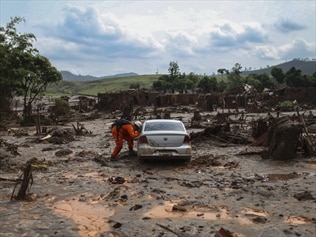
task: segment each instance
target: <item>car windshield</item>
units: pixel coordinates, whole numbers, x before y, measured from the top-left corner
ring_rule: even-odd
[[[181,123],[167,122],[152,122],[145,125],[144,131],[184,131],[184,128]]]

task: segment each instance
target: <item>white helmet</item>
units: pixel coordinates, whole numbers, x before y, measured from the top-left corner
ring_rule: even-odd
[[[141,128],[142,124],[142,122],[140,121],[135,121],[134,124],[136,126],[140,128]]]

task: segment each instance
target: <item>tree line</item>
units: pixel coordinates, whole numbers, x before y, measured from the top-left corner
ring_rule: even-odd
[[[261,74],[250,74],[242,77],[242,67],[238,62],[230,70],[223,68],[218,69],[217,71],[221,76],[219,77],[206,75],[202,76],[195,74],[192,72],[189,74],[181,73],[178,62],[172,60],[169,64],[168,75],[163,75],[158,78],[158,80],[153,83],[152,88],[153,90],[163,92],[172,92],[185,93],[189,91],[198,91],[204,93],[211,93],[229,91],[247,84],[255,88],[257,92],[262,92],[264,88],[271,89],[275,89],[282,85],[293,87],[316,87],[316,70],[311,77],[302,73],[301,70],[294,67],[290,68],[286,73],[281,68],[273,67],[270,75],[265,73]]]

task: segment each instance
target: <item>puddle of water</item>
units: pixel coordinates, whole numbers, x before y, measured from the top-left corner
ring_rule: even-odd
[[[229,221],[234,220],[238,222],[242,225],[251,225],[254,223],[247,218],[239,216],[235,218],[230,216],[229,209],[227,206],[210,206],[200,207],[192,209],[186,207],[186,211],[173,211],[173,206],[177,204],[173,201],[167,201],[162,205],[156,206],[144,214],[145,217],[156,218],[182,218],[199,219],[208,220],[212,221],[217,220]]]
[[[73,220],[78,226],[79,230],[79,235],[85,237],[92,237],[97,236],[101,233],[110,230],[110,227],[108,223],[108,219],[114,214],[114,210],[105,207],[101,205],[90,205],[84,202],[80,202],[79,200],[74,199],[70,200],[65,200],[55,203],[52,207],[55,212],[60,215]]]
[[[298,225],[311,223],[313,221],[310,218],[302,216],[290,216],[285,219],[285,222],[291,225]]]

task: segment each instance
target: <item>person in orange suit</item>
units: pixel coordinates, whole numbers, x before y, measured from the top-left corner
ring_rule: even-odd
[[[140,121],[135,121],[134,123],[124,124],[123,125],[119,127],[117,126],[113,126],[111,131],[113,137],[115,141],[115,145],[116,145],[111,155],[111,160],[115,160],[122,149],[124,140],[127,141],[128,146],[129,150],[129,154],[130,156],[134,156],[137,154],[136,153],[133,149],[133,140],[140,135],[140,132],[142,124]]]

